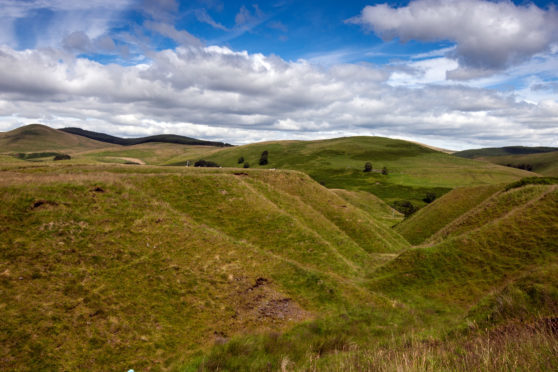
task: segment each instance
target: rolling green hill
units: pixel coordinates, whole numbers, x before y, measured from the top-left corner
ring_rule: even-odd
[[[175,366],[194,352],[237,334],[267,330],[278,331],[296,322],[313,319],[359,304],[369,306],[379,300],[358,284],[366,273],[409,245],[399,235],[335,194],[298,172],[248,170],[244,172],[199,169],[110,166],[7,166],[0,181],[1,212],[0,265],[0,292],[3,317],[0,326],[0,365],[4,369],[32,368],[39,369],[101,369],[109,365],[119,369]]]
[[[513,189],[494,196],[465,216],[478,216],[467,219],[464,224],[454,222],[454,226],[464,227],[451,230],[446,239],[437,244],[427,247],[423,246],[405,251],[394,260],[377,270],[370,285],[371,289],[380,290],[402,298],[407,302],[430,300],[446,304],[464,311],[490,293],[529,273],[532,269],[556,260],[558,249],[558,188],[554,185],[536,186]]]
[[[69,127],[60,129],[61,131],[96,140],[97,141],[126,146],[137,145],[139,144],[155,142],[199,146],[228,147],[232,145],[220,142],[207,141],[178,135],[170,134],[157,135],[144,137],[132,138],[123,138],[97,132],[84,130],[80,128]]]
[[[459,157],[474,159],[474,158],[487,157],[501,156],[514,155],[524,155],[554,152],[558,151],[558,148],[552,147],[536,147],[514,146],[507,146],[509,147],[490,148],[486,148],[466,150],[458,152],[452,154]]]
[[[487,198],[503,188],[503,185],[487,185],[485,186],[463,187],[454,189],[440,198],[420,210],[409,218],[397,225],[395,229],[413,245],[421,244],[423,242],[439,230],[457,218],[478,205]]]
[[[490,157],[479,157],[478,160],[482,160],[497,164],[518,168],[528,168],[533,170],[531,171],[547,176],[558,176],[558,151],[549,152],[524,155],[492,156]]]
[[[17,152],[61,151],[82,151],[107,147],[107,144],[83,137],[70,134],[39,124],[31,124],[6,132],[0,133],[0,153]]]
[[[350,137],[326,140],[310,141],[284,141],[260,143],[223,149],[208,155],[203,159],[215,162],[225,167],[243,167],[238,161],[240,157],[252,167],[269,169],[275,168],[299,170],[309,174],[312,178],[328,188],[333,188],[371,192],[385,201],[392,202],[396,200],[407,199],[419,206],[426,204],[422,201],[428,191],[440,196],[455,187],[488,184],[507,183],[533,174],[525,171],[452,156],[411,142],[378,137]],[[262,151],[268,151],[268,164],[260,167],[259,162]],[[373,172],[363,172],[365,162],[372,162]],[[181,162],[174,158],[174,164],[183,164],[187,159],[191,162],[199,159],[183,158]],[[386,176],[380,172],[385,166],[389,172]]]
[[[147,143],[124,148],[116,144],[103,149],[75,147],[74,159],[66,162],[33,162],[0,156],[0,370],[144,369],[193,371],[206,370],[554,370],[556,336],[547,324],[558,313],[558,234],[558,187],[553,179],[531,178],[503,186],[531,172],[451,156],[408,142],[372,137],[358,137],[329,140],[275,142],[228,148]],[[431,190],[441,196],[407,220],[383,201],[407,199],[418,203]],[[203,158],[231,168],[206,168],[113,164],[128,161],[174,164]],[[388,174],[361,171],[369,160],[375,169],[388,168]],[[268,150],[268,165],[257,166],[262,151]],[[238,157],[250,162],[251,168],[239,168]]]

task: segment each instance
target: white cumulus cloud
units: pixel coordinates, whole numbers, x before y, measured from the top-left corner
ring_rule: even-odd
[[[402,41],[415,40],[427,42],[444,41],[453,41],[457,47],[448,53],[458,59],[461,68],[448,72],[448,78],[459,80],[480,77],[527,60],[535,54],[551,50],[553,44],[558,42],[558,11],[552,6],[548,9],[542,9],[533,4],[516,5],[509,1],[463,0],[414,0],[406,6],[397,8],[384,4],[366,6],[358,16],[347,21],[360,24],[372,30],[384,39],[400,38]]]

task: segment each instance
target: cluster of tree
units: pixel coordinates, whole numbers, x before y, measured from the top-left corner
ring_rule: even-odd
[[[363,172],[372,172],[373,168],[372,164],[370,162],[366,162],[364,168]],[[381,171],[382,174],[384,175],[388,175],[389,173],[388,168],[384,166]]]
[[[261,165],[267,165],[268,163],[268,156],[269,154],[267,150],[263,151],[260,157],[258,164]],[[249,162],[245,160],[244,156],[240,156],[237,161],[238,164],[243,164],[243,167],[246,168],[250,168],[250,166]]]
[[[220,165],[214,162],[201,159],[201,160],[196,161],[194,164],[195,167],[220,167]]]
[[[402,213],[407,217],[411,215],[419,209],[410,202],[411,201],[405,200],[397,200],[392,203],[392,207],[398,211]]]
[[[531,171],[533,170],[533,166],[530,164],[506,164],[506,166],[511,167],[512,167],[524,170]]]

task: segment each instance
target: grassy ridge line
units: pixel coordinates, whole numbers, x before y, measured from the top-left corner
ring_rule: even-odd
[[[291,258],[317,270],[336,273],[342,276],[351,276],[356,274],[352,267],[332,254],[331,244],[315,233],[302,226],[289,214],[272,203],[259,193],[255,193],[233,175],[222,174],[218,175],[209,175],[151,177],[144,180],[143,186],[146,190],[157,189],[157,196],[179,211],[190,214],[197,222],[211,226],[236,239],[245,240],[257,246],[263,247],[278,255]]]
[[[518,206],[499,218],[473,230],[430,247],[420,247],[406,251],[377,271],[377,278],[371,281],[371,289],[388,293],[411,302],[423,298],[430,298],[445,303],[466,307],[482,298],[483,294],[499,286],[510,277],[517,277],[530,265],[539,264],[550,257],[554,257],[558,252],[558,194],[556,186],[542,186],[546,189],[542,196],[534,194],[533,202]]]
[[[378,222],[364,211],[349,204],[335,193],[311,181],[310,177],[302,173],[294,172],[284,172],[277,176],[273,176],[267,172],[258,172],[253,175],[302,200],[334,223],[362,248],[369,252],[378,253],[394,253],[408,247],[408,242],[396,232]]]
[[[3,187],[2,227],[0,277],[4,314],[0,335],[6,354],[1,358],[7,369],[22,366],[39,369],[75,369],[109,365],[119,368],[158,366],[166,369],[188,356],[202,345],[210,344],[223,333],[227,335],[264,329],[280,329],[290,319],[297,320],[310,316],[304,308],[323,313],[357,303],[370,304],[376,301],[373,295],[333,272],[325,273],[304,262],[278,256],[269,251],[270,241],[258,246],[223,233],[222,224],[199,224],[199,215],[208,212],[197,208],[179,208],[159,197],[174,188],[173,176],[158,176],[162,183],[152,182],[155,177],[138,175],[128,170],[123,175],[86,173],[75,178],[73,174],[51,176],[38,174],[26,175],[47,182],[22,189],[21,185],[30,178],[19,179],[19,184]],[[219,180],[220,189],[232,194],[237,187],[225,188],[229,180]],[[260,277],[269,281],[249,292]],[[29,208],[38,200],[48,201],[33,209]],[[203,185],[193,183],[190,192]],[[259,309],[272,312],[262,317]]]
[[[417,245],[422,243],[431,236],[460,216],[474,208],[502,188],[501,184],[473,187],[457,188],[444,195],[420,210],[399,224],[394,228],[413,245]]]
[[[429,238],[426,243],[431,245],[440,242],[451,237],[457,236],[480,227],[486,224],[501,218],[514,211],[515,208],[523,208],[528,203],[532,203],[538,200],[546,194],[550,189],[544,186],[528,185],[524,187],[512,189],[508,191],[501,191],[496,193],[474,208],[463,214],[445,226]]]
[[[389,227],[393,226],[404,220],[404,215],[392,208],[386,203],[374,195],[370,193],[362,191],[352,191],[340,189],[333,189],[332,191],[353,205],[367,212],[376,220]]]
[[[454,187],[513,182],[521,177],[526,177],[534,174],[522,170],[461,158],[432,150],[416,144],[404,141],[378,137],[350,137],[313,141],[282,141],[253,144],[224,149],[209,154],[203,158],[226,167],[242,167],[237,161],[241,158],[253,168],[274,168],[298,170],[304,172],[326,187],[333,188],[369,192],[390,203],[396,200],[407,199],[419,206],[424,206],[423,199],[427,192],[433,192],[439,197]],[[259,160],[263,151],[268,151],[268,164],[260,167]],[[371,162],[375,172],[363,172],[365,162]],[[379,171],[385,166],[388,170],[388,176]],[[183,162],[194,161],[198,159],[184,157]]]
[[[107,147],[106,143],[101,142],[86,138],[67,133],[39,124],[31,124],[6,132],[0,133],[0,152],[26,152],[49,151],[57,151],[62,150],[72,152],[103,148]]]
[[[467,158],[471,158],[492,157],[501,156],[518,155],[518,156],[534,154],[554,152],[558,151],[558,148],[554,147],[536,147],[514,146],[506,146],[508,147],[491,148],[471,149],[453,153],[453,155],[460,157]]]
[[[488,156],[481,157],[478,159],[502,165],[510,165],[516,167],[523,165],[528,165],[532,166],[532,171],[547,176],[551,176],[558,177],[558,151],[551,152],[525,155],[492,156],[488,157]]]
[[[69,127],[60,129],[60,131],[92,139],[97,141],[120,145],[127,146],[153,142],[168,143],[187,145],[225,147],[232,145],[220,142],[207,141],[173,134],[166,134],[134,138],[122,138],[102,133],[84,130],[80,128]]]

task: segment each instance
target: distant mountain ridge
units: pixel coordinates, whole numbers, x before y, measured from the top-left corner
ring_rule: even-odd
[[[71,134],[82,136],[102,142],[127,146],[135,145],[145,143],[154,142],[171,143],[187,145],[213,146],[220,147],[229,147],[233,145],[221,142],[208,141],[172,134],[166,134],[134,138],[123,138],[103,133],[85,130],[80,128],[72,127],[58,129]]]
[[[558,151],[558,148],[552,147],[536,147],[514,146],[506,146],[508,147],[487,148],[473,149],[456,152],[453,155],[464,158],[474,159],[479,157],[494,156],[517,155],[522,155],[544,153]]]

